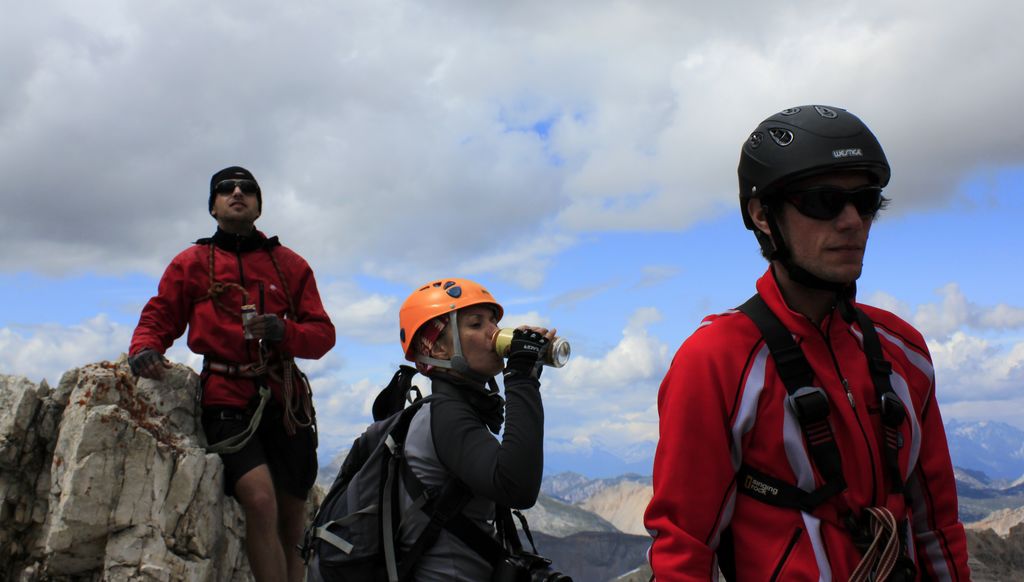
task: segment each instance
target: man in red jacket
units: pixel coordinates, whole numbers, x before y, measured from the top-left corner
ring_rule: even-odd
[[[855,302],[854,295],[872,222],[888,200],[881,194],[890,177],[890,167],[876,137],[855,115],[834,107],[806,106],[784,110],[760,123],[743,146],[739,165],[740,207],[745,226],[753,231],[771,267],[756,283],[757,294],[739,308],[707,317],[678,351],[659,391],[660,437],[654,465],[654,494],[644,518],[653,539],[649,559],[658,582],[713,580],[719,567],[728,580],[853,581],[969,580],[965,534],[959,518],[954,476],[936,398],[933,366],[922,335],[894,314]]]
[[[203,427],[212,451],[220,453],[225,467],[225,491],[235,496],[245,511],[247,553],[256,580],[302,580],[303,567],[296,548],[304,528],[305,500],[317,474],[316,431],[308,382],[294,365],[294,358],[318,359],[330,350],[335,343],[335,330],[321,302],[312,271],[303,258],[253,226],[262,209],[262,192],[251,172],[238,166],[217,171],[210,183],[209,211],[219,225],[213,237],[199,240],[172,260],[160,281],[157,294],[145,305],[131,341],[129,363],[137,375],[158,380],[169,365],[162,355],[188,326],[188,345],[193,352],[204,355],[202,379]]]

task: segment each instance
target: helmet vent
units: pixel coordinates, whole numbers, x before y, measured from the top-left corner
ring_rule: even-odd
[[[751,149],[757,149],[762,145],[763,141],[763,134],[760,132],[755,132],[750,135],[748,142]]]
[[[789,145],[793,142],[794,138],[793,132],[787,129],[779,128],[769,128],[769,134],[775,142],[781,147],[785,147]]]
[[[814,108],[819,115],[824,118],[829,119],[835,119],[838,117],[838,113],[834,110],[827,107],[815,105]]]
[[[780,112],[780,115],[787,116],[791,116],[797,114],[803,109],[799,107],[795,107],[793,108],[789,108],[784,110]]]

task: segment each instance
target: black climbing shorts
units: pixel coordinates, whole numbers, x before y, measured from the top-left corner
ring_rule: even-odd
[[[224,466],[224,490],[227,495],[234,496],[234,487],[238,480],[251,470],[263,464],[268,466],[276,489],[305,500],[316,479],[318,464],[316,455],[317,437],[313,428],[299,428],[294,436],[289,436],[284,428],[281,407],[272,401],[267,404],[257,432],[241,450],[235,453],[221,454]],[[249,425],[249,413],[238,408],[212,407],[202,410],[202,424],[208,443],[213,444],[243,432]]]

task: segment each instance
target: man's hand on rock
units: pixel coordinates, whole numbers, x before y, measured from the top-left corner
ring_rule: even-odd
[[[165,369],[170,369],[173,365],[161,355],[154,350],[147,348],[128,358],[129,365],[133,373],[137,376],[157,380],[162,379]]]

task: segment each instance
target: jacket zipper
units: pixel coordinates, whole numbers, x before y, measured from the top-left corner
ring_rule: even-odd
[[[870,463],[872,479],[871,496],[872,501],[871,506],[877,505],[877,491],[878,485],[875,465],[875,461],[878,457],[873,450],[859,415],[856,410],[854,396],[849,386],[848,381],[842,372],[838,361],[832,347],[830,335],[818,328],[819,333],[821,334],[824,340],[836,372],[846,392],[847,398],[853,410],[858,426],[872,462]],[[826,327],[830,327],[831,316],[834,317],[834,311],[827,320]]]
[[[244,288],[246,283],[245,282],[244,270],[241,255],[241,242],[236,237],[236,244],[235,253],[239,271],[240,285]]]

